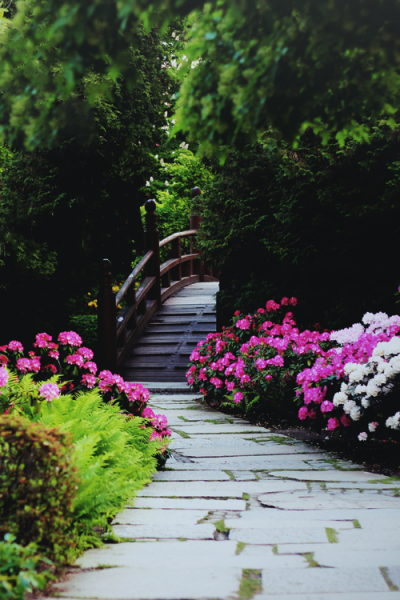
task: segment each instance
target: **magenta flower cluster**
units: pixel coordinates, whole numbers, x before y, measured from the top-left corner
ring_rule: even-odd
[[[150,396],[149,392],[142,384],[125,381],[120,375],[114,374],[107,370],[103,370],[97,376],[98,368],[93,359],[94,355],[92,350],[83,346],[81,337],[75,332],[67,331],[59,334],[57,343],[53,342],[51,336],[46,333],[37,333],[34,345],[35,351],[28,352],[28,357],[23,357],[24,349],[21,343],[15,340],[6,345],[0,347],[0,387],[7,386],[9,375],[7,369],[15,370],[21,379],[25,374],[31,373],[38,388],[39,396],[49,403],[67,393],[75,393],[81,389],[97,389],[108,400],[118,402],[131,416],[139,416],[146,419],[147,426],[152,428],[151,439],[163,439],[171,435],[165,415],[156,415],[146,406]],[[53,375],[61,375],[61,381],[50,381]],[[4,404],[3,409],[7,414],[12,406]]]
[[[324,346],[329,345],[329,332],[309,331],[299,331],[292,313],[286,307],[297,305],[297,298],[283,298],[280,303],[270,300],[253,315],[241,315],[238,310],[234,316],[232,326],[225,329],[220,333],[208,334],[205,341],[200,341],[190,357],[191,364],[186,375],[189,384],[206,395],[210,401],[220,402],[227,399],[242,408],[244,412],[249,404],[254,405],[254,400],[257,396],[278,401],[284,392],[283,388],[289,384],[294,388],[296,374],[302,370],[310,358],[324,355]]]

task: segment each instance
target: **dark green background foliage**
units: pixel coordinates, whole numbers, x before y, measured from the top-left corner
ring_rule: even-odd
[[[34,541],[41,554],[58,562],[64,562],[74,546],[75,540],[72,530],[72,503],[76,495],[77,483],[76,470],[71,460],[70,437],[56,429],[46,428],[42,425],[33,423],[22,417],[7,415],[0,417],[0,537],[9,532],[16,536],[16,541],[24,546]]]
[[[134,253],[134,239],[140,251],[143,237],[139,206],[146,200],[145,194],[138,192],[155,168],[154,155],[167,136],[161,128],[166,124],[164,103],[174,91],[175,82],[170,71],[162,66],[173,57],[177,45],[169,30],[166,35],[167,46],[155,29],[148,34],[137,29],[135,48],[130,50],[130,62],[136,74],[136,87],[132,93],[121,78],[113,87],[113,101],[99,94],[93,107],[87,106],[87,119],[78,123],[71,118],[71,129],[64,131],[64,141],[51,149],[39,149],[29,154],[19,151],[13,153],[12,161],[6,161],[0,180],[0,240],[2,247],[0,262],[0,302],[9,319],[3,319],[0,343],[6,343],[11,339],[31,340],[34,334],[43,330],[54,333],[69,326],[69,316],[87,312],[88,292],[95,292],[98,281],[100,259],[107,257],[112,261],[114,274],[127,276]],[[86,88],[101,77],[93,72],[80,81],[81,102],[86,103]]]
[[[279,301],[282,296],[296,296],[299,300],[298,320],[304,327],[318,322],[325,327],[343,327],[359,321],[366,311],[396,313],[395,293],[399,284],[400,232],[400,153],[399,130],[392,131],[382,122],[375,129],[369,144],[350,141],[341,150],[335,142],[322,148],[311,133],[304,134],[296,153],[283,146],[280,150],[269,149],[267,143],[250,149],[247,158],[231,153],[203,198],[203,252],[215,267],[222,269],[219,302],[223,322],[227,323],[236,309],[251,312],[271,298]]]

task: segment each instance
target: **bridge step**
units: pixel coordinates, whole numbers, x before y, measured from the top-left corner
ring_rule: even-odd
[[[216,332],[215,295],[220,285],[216,282],[205,282],[190,285],[182,289],[166,300],[163,305],[157,312],[143,333],[122,364],[121,371],[122,376],[128,381],[155,382],[184,382],[190,354],[200,339],[204,339],[208,332]]]

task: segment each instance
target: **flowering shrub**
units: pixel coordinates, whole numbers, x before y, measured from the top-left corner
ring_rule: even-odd
[[[329,333],[307,330],[300,332],[289,308],[297,304],[296,298],[282,298],[280,305],[271,299],[253,315],[241,315],[238,310],[233,317],[232,325],[221,332],[208,334],[205,341],[200,341],[190,357],[191,364],[186,375],[189,384],[197,391],[201,391],[212,402],[235,405],[246,414],[257,409],[264,409],[266,401],[268,407],[274,405],[282,408],[282,402],[288,410],[293,410],[293,399],[296,375],[319,356],[323,356],[331,345]]]
[[[330,339],[339,345],[330,349],[317,359],[311,367],[303,370],[297,377],[297,382],[300,386],[296,394],[304,404],[299,411],[300,420],[313,419],[321,426],[326,426],[329,431],[339,431],[351,426],[351,431],[357,435],[360,441],[366,440],[370,434],[388,436],[387,427],[395,430],[399,429],[400,415],[399,409],[400,357],[400,316],[388,317],[386,313],[368,314],[363,317],[363,324],[358,323],[347,329],[330,333]]]
[[[167,426],[167,418],[161,415],[147,416],[143,414],[150,396],[149,391],[140,384],[127,382],[120,376],[104,370],[97,374],[98,368],[93,360],[94,356],[92,350],[82,346],[82,338],[73,331],[59,333],[57,343],[53,342],[51,336],[46,333],[37,334],[33,351],[28,352],[28,357],[24,356],[24,348],[20,342],[13,340],[8,344],[0,347],[0,412],[8,412],[12,409],[16,410],[27,402],[50,402],[68,393],[76,394],[83,390],[97,389],[103,396],[105,401],[118,403],[124,411],[132,415],[144,417],[148,426],[154,429],[152,439],[166,439],[172,434]],[[13,386],[8,385],[9,377],[11,377]]]

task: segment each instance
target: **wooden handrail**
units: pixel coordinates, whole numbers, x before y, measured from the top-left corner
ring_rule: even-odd
[[[159,248],[160,248],[173,241],[181,237],[185,237],[189,236],[196,235],[198,231],[197,229],[190,229],[192,230],[188,230],[181,232],[175,233],[162,240],[159,244]]]
[[[137,276],[138,276],[154,253],[151,249],[145,255],[139,262],[135,267],[122,286],[118,292],[116,299],[116,307],[119,304],[132,284],[133,284]]]
[[[148,200],[145,205],[146,213],[146,226],[144,234],[144,245],[145,255],[132,271],[116,295],[112,288],[111,264],[106,258],[102,263],[102,274],[100,284],[98,321],[99,325],[100,367],[116,371],[127,354],[131,346],[137,339],[161,303],[177,290],[192,283],[203,281],[217,281],[212,275],[205,274],[200,254],[195,251],[193,237],[197,234],[201,219],[199,215],[190,215],[190,230],[175,233],[160,241],[158,236],[157,221],[155,212],[156,204],[154,200]],[[160,266],[160,248],[172,243],[170,258]],[[191,237],[189,254],[181,255],[181,241],[182,237]],[[144,278],[137,291],[135,285],[135,279],[144,270]],[[126,304],[117,318],[117,306],[126,296]],[[200,188],[193,188],[192,197],[201,193]]]

